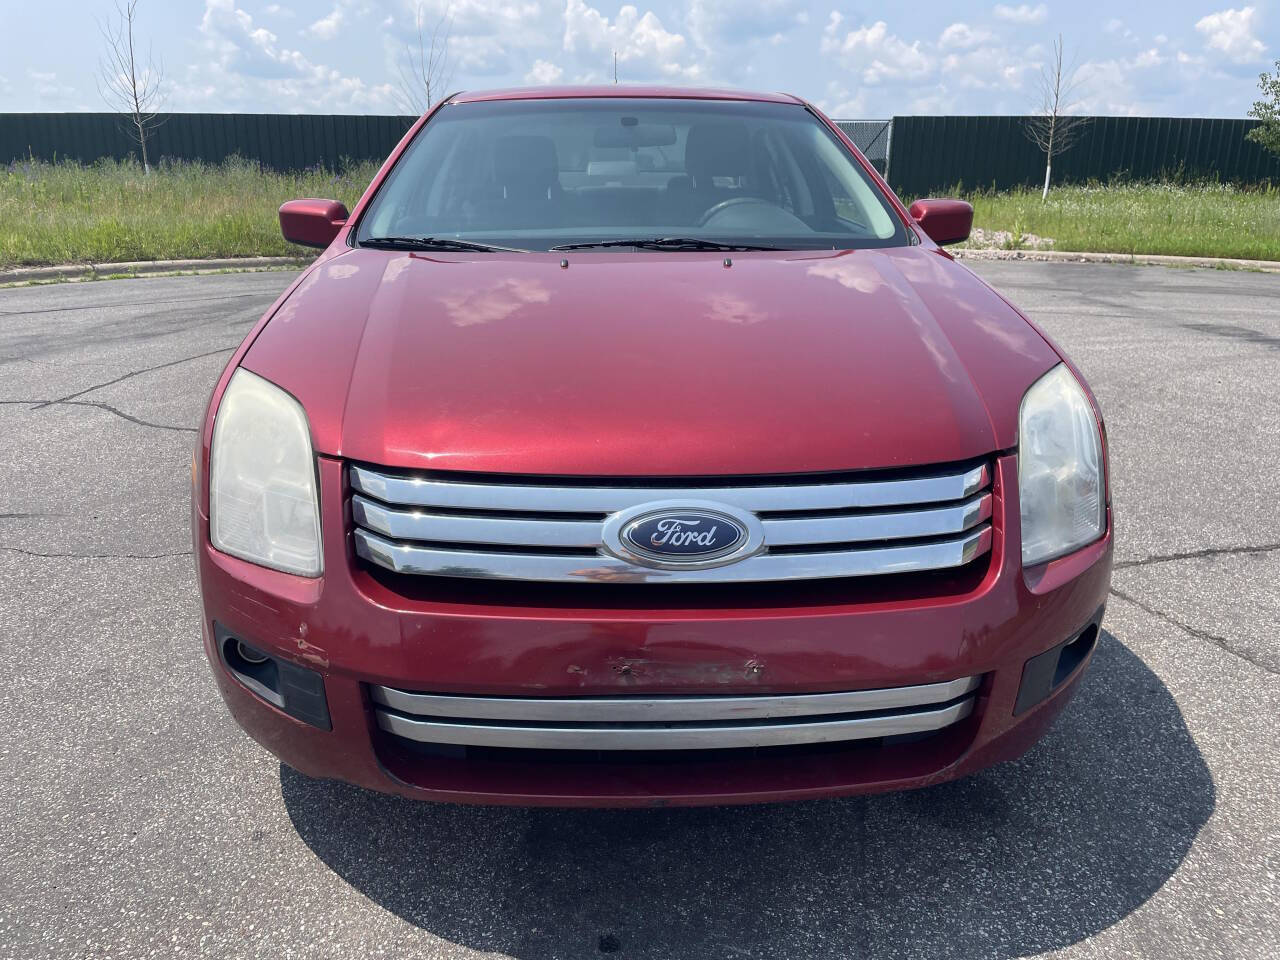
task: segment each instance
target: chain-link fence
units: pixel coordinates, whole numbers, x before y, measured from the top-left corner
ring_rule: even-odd
[[[892,120],[836,120],[836,124],[855,144],[882,176],[887,176],[892,128]]]

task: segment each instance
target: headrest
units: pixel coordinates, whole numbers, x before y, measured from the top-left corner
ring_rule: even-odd
[[[692,125],[688,132],[685,149],[685,167],[699,188],[709,186],[712,177],[737,177],[747,175],[750,170],[750,141],[746,126],[740,122],[704,122]]]
[[[512,135],[498,138],[494,145],[494,162],[495,178],[500,185],[519,190],[542,191],[559,184],[559,171],[557,151],[554,141],[549,137],[537,135]]]

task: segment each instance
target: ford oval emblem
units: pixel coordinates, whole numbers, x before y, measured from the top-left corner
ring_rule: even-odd
[[[671,499],[637,504],[608,516],[601,529],[604,552],[634,565],[659,570],[691,571],[736,563],[753,557],[765,549],[764,526],[753,512],[711,500]]]
[[[724,556],[735,551],[748,536],[745,526],[726,514],[701,510],[663,510],[637,518],[624,527],[621,534],[627,546],[641,555],[669,561],[704,561]]]

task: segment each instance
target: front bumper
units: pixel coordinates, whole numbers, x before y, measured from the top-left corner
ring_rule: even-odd
[[[220,690],[239,724],[264,746],[301,772],[422,799],[463,802],[570,805],[710,804],[784,800],[915,787],[951,779],[1018,755],[1037,740],[1069,699],[1089,659],[1111,580],[1111,534],[1079,552],[1024,573],[1015,545],[1019,542],[1015,458],[996,460],[993,548],[980,574],[957,591],[915,596],[864,582],[845,599],[724,605],[708,609],[677,602],[661,609],[643,600],[645,585],[632,586],[634,602],[594,606],[491,601],[460,591],[458,598],[394,589],[355,560],[342,463],[320,458],[326,573],[311,581],[247,564],[210,548],[207,517],[197,508],[192,521],[202,591],[204,640]],[[560,750],[478,746],[430,749],[385,729],[385,688],[476,698],[654,698],[669,696],[776,698],[941,684],[977,677],[962,716],[928,735],[893,733],[871,739],[716,749],[710,740],[689,749]],[[329,729],[289,714],[229,670],[217,636],[230,635],[321,678]]]

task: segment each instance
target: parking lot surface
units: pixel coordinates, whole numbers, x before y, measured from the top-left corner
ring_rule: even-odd
[[[1043,325],[1088,375],[1108,416],[1118,534],[1114,588],[1098,653],[1078,695],[1046,740],[1019,761],[943,787],[897,795],[750,808],[631,811],[528,810],[421,805],[305,778],[283,767],[237,729],[218,698],[202,652],[188,529],[188,465],[196,424],[221,365],[291,275],[273,272],[0,289],[0,811],[0,957],[564,957],[691,958],[924,957],[1271,957],[1280,949],[1280,276],[1071,264],[984,263],[974,267]]]

